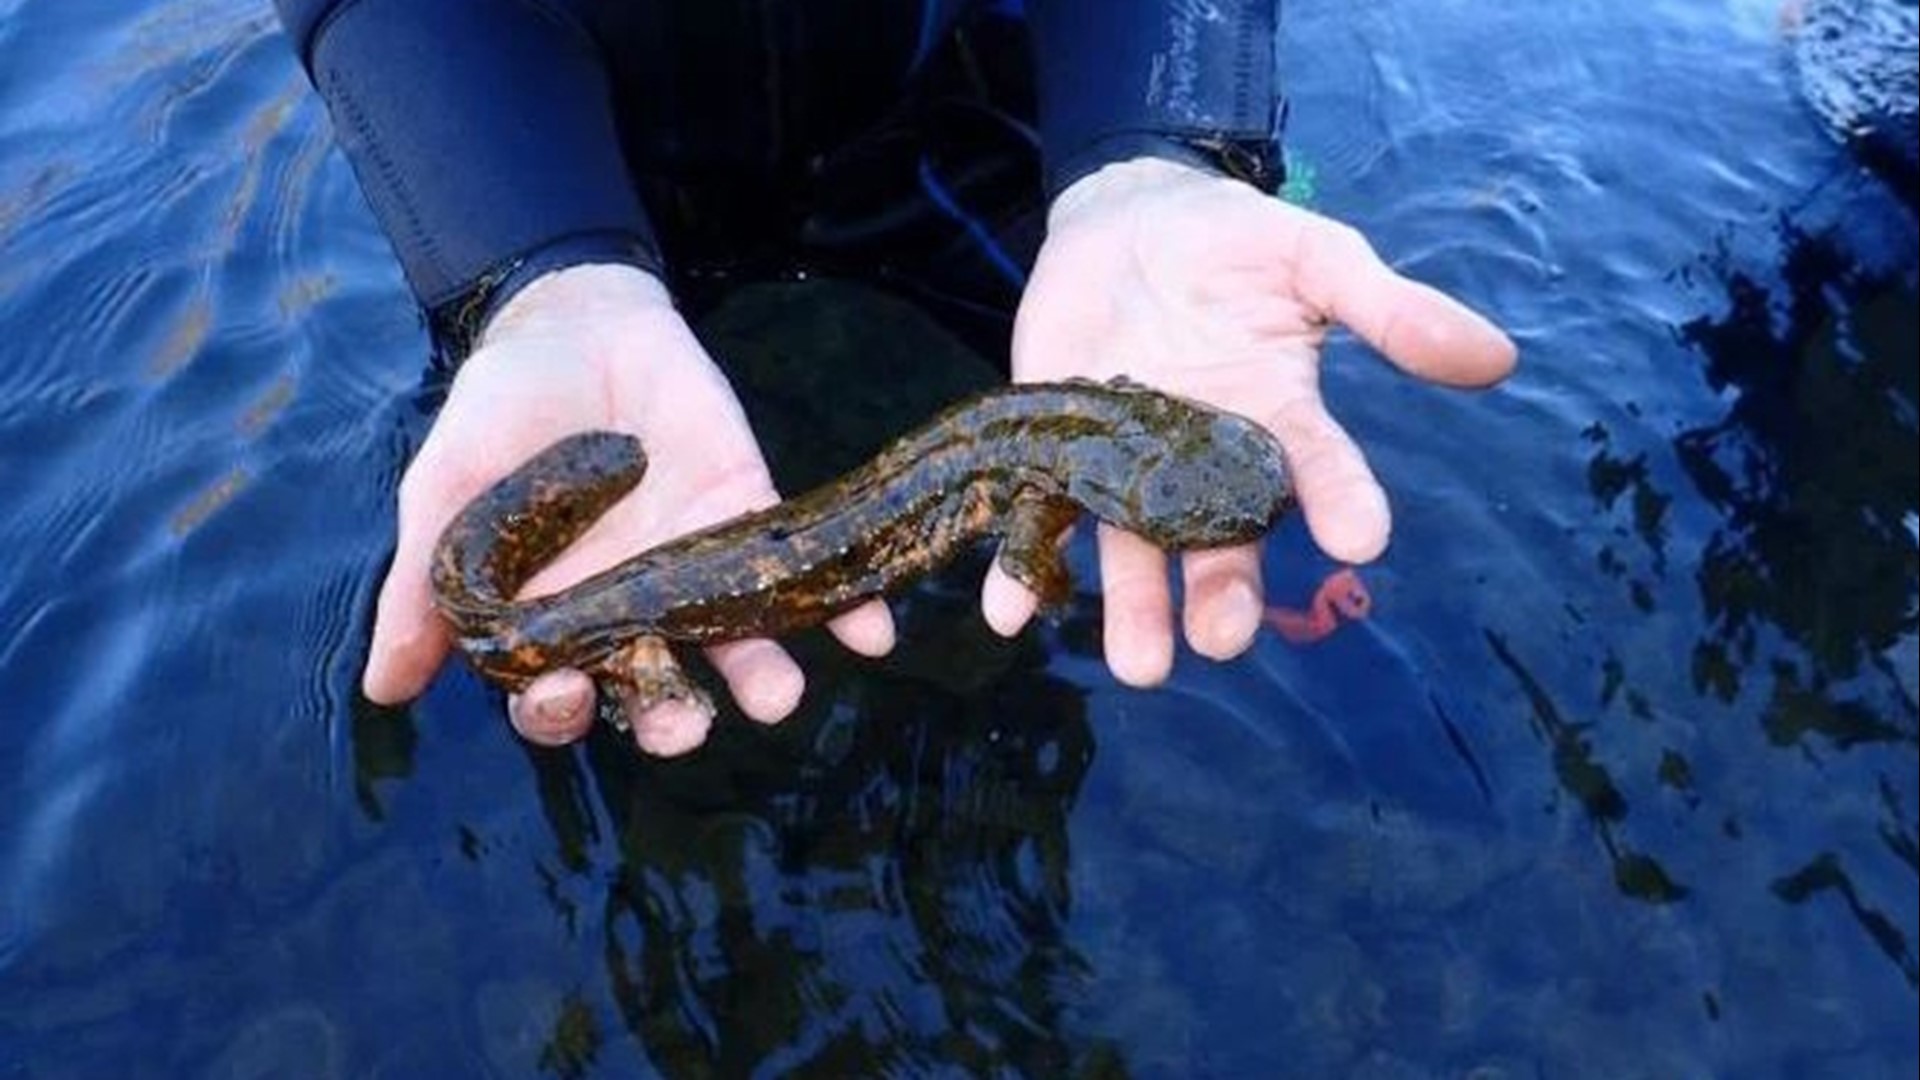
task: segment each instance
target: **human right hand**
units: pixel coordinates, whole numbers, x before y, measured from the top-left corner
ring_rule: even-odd
[[[398,487],[398,545],[380,594],[362,692],[375,703],[398,704],[422,693],[451,649],[450,627],[434,608],[428,576],[432,551],[443,529],[468,501],[537,452],[565,435],[596,428],[638,435],[650,456],[644,482],[529,584],[523,595],[548,594],[678,535],[777,502],[779,498],[736,396],[653,276],[632,267],[595,264],[556,271],[527,286],[504,306],[454,380],[447,401]],[[749,639],[712,647],[706,654],[743,713],[761,723],[777,722],[798,706],[805,679],[790,654],[769,639]],[[545,673],[510,702],[510,720],[523,737],[546,746],[571,742],[587,733],[595,716],[593,680],[577,670]],[[661,757],[686,753],[703,743],[712,718],[691,702],[669,701],[628,717],[639,748]],[[838,616],[828,627],[844,645],[875,657],[892,648],[894,629],[885,605],[874,601]]]

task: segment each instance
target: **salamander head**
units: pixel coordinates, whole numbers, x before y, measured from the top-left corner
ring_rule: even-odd
[[[1125,501],[1128,521],[1119,523],[1168,550],[1212,547],[1249,542],[1264,534],[1294,500],[1283,451],[1274,437],[1260,425],[1237,415],[1201,410],[1187,423],[1160,430],[1157,452],[1138,456]]]

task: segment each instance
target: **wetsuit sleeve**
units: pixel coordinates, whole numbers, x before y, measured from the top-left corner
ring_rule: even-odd
[[[1034,36],[1041,139],[1050,196],[1106,164],[1142,156],[1170,158],[1238,177],[1268,190],[1276,189],[1282,177],[1279,132],[1283,111],[1276,70],[1278,0],[1027,0]]]
[[[657,243],[620,154],[605,62],[591,35],[557,3],[538,0],[276,0],[284,26],[332,117],[336,135],[421,304],[434,316],[436,329],[470,337],[505,297],[541,272],[583,262],[618,262],[660,271]]]

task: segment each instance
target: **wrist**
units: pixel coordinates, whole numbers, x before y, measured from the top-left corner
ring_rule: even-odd
[[[1085,212],[1087,208],[1130,197],[1142,191],[1192,182],[1196,179],[1217,179],[1212,174],[1192,165],[1160,157],[1142,156],[1107,164],[1075,181],[1054,198],[1048,212],[1048,224],[1051,229]]]
[[[550,271],[521,287],[493,314],[480,334],[481,344],[492,344],[506,337],[558,327],[577,328],[673,311],[672,295],[657,275],[627,263],[581,263]]]

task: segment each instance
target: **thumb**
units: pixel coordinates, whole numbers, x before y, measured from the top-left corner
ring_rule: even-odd
[[[382,705],[396,705],[420,696],[440,666],[452,645],[450,631],[434,610],[424,573],[412,574],[402,570],[399,553],[381,589],[367,663],[362,676],[362,692],[369,700]]]
[[[451,646],[451,630],[435,610],[429,576],[432,545],[462,504],[434,475],[431,455],[424,449],[401,482],[398,503],[398,534],[394,556],[380,590],[367,663],[362,675],[362,691],[369,700],[382,705],[398,704],[420,696],[442,664]]]

